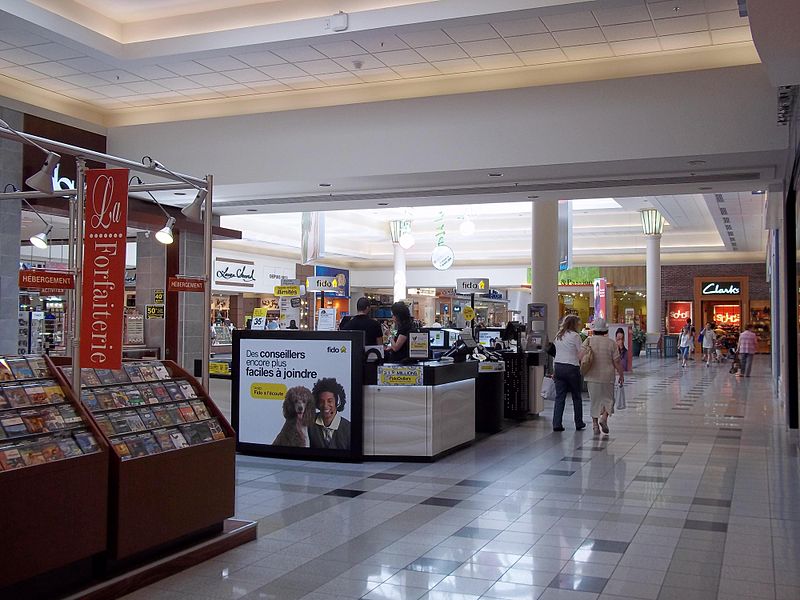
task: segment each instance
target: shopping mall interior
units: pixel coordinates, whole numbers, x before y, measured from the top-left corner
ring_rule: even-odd
[[[800,176],[800,3],[794,0],[150,0],[9,0],[0,7],[0,426],[0,527],[14,557],[0,563],[0,598],[168,600],[483,600],[795,600],[800,597],[800,366],[797,188]],[[549,344],[569,315],[579,317],[582,337],[614,333],[622,358],[609,419],[598,429],[586,385],[559,421]],[[352,330],[361,297],[385,336],[374,341]],[[683,367],[678,347],[688,318],[696,330]],[[706,364],[699,334],[708,322],[716,340]],[[409,307],[410,329],[402,329],[398,301]],[[755,333],[751,350],[739,340],[745,330]],[[402,337],[405,355],[386,351]]]

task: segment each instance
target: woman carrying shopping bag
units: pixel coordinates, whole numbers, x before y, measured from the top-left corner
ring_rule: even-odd
[[[609,434],[608,418],[614,411],[615,385],[615,371],[618,376],[619,385],[624,384],[624,373],[620,359],[619,349],[614,340],[608,338],[608,327],[605,319],[595,319],[593,326],[593,335],[586,340],[583,345],[591,350],[592,358],[591,365],[584,374],[591,403],[591,414],[593,422],[593,433]]]

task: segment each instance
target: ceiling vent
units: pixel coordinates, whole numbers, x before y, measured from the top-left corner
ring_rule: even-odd
[[[727,208],[723,207],[720,207],[720,213],[723,215],[727,215],[728,213]]]
[[[721,194],[715,194],[715,196],[717,203],[725,203],[725,199],[723,195]]]
[[[792,121],[795,106],[797,98],[798,86],[782,86],[778,89],[777,108],[777,124],[785,126]]]

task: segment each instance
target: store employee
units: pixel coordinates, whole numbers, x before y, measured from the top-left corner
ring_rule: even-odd
[[[391,311],[396,329],[396,335],[392,338],[387,346],[390,353],[389,359],[393,362],[401,362],[409,357],[409,338],[413,323],[408,306],[404,302],[398,301],[391,306]]]
[[[363,331],[365,335],[365,346],[383,345],[383,333],[380,324],[374,319],[368,316],[370,302],[368,298],[363,297],[358,299],[357,304],[357,315],[353,316],[348,322],[341,326],[341,330],[346,330]]]

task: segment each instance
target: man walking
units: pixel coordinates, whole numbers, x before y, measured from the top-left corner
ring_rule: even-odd
[[[740,358],[740,376],[750,377],[753,359],[757,349],[757,336],[752,330],[752,324],[747,324],[746,328],[740,335],[738,343],[737,351]]]

